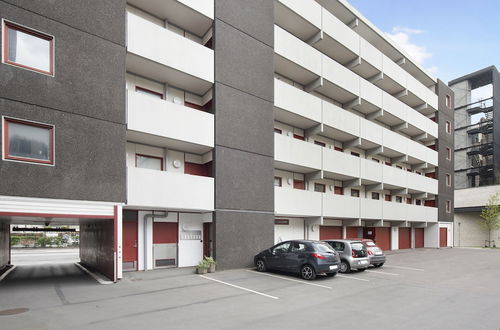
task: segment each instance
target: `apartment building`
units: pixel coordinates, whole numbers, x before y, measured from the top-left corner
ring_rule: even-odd
[[[194,266],[205,255],[214,255],[220,268],[249,267],[254,254],[278,241],[301,238],[314,239],[364,237],[373,239],[385,249],[451,246],[453,211],[453,160],[448,150],[453,149],[452,93],[445,84],[427,74],[418,64],[344,0],[199,0],[131,0],[109,4],[95,1],[86,12],[100,11],[99,24],[86,28],[100,43],[109,44],[77,56],[65,53],[81,49],[81,38],[63,49],[65,37],[38,23],[37,14],[70,30],[71,24],[85,24],[85,15],[74,20],[64,14],[62,1],[54,1],[54,8],[0,0],[6,10],[19,11],[19,17],[1,12],[2,18],[49,42],[55,70],[36,74],[29,87],[10,83],[32,72],[3,61],[2,70],[10,70],[2,79],[18,102],[31,105],[30,95],[52,103],[48,114],[63,106],[77,106],[90,112],[86,117],[100,118],[117,126],[116,131],[89,123],[93,136],[57,133],[54,139],[60,166],[80,174],[37,173],[41,191],[34,194],[27,185],[18,193],[4,185],[3,195],[54,197],[41,182],[50,174],[55,198],[100,201],[114,210],[107,215],[112,221],[90,222],[88,229],[102,242],[113,242],[98,254],[106,259],[85,262],[99,270],[113,268],[116,279],[125,271]],[[18,162],[1,161],[2,181],[5,166],[12,166],[12,185],[21,172]],[[69,89],[64,96],[41,92],[46,86],[55,90],[63,86]],[[60,180],[67,180],[81,196],[61,188]],[[72,119],[69,109],[64,112],[66,121],[81,126],[80,117]],[[95,251],[96,242],[89,238],[85,251]],[[66,151],[60,146],[68,141],[79,144]],[[78,220],[84,245],[85,220]],[[38,120],[32,110],[21,120]],[[114,168],[97,169],[109,159]],[[111,224],[107,231],[97,226],[102,223]],[[10,107],[4,106],[1,114],[9,115]],[[83,98],[75,105],[73,93]],[[47,166],[28,165],[38,171]],[[80,159],[95,166],[83,167]],[[98,150],[85,150],[87,144]],[[53,122],[39,119],[46,126]]]
[[[495,66],[490,66],[450,81],[449,85],[455,95],[455,146],[454,150],[455,164],[455,192],[456,202],[455,206],[456,220],[454,239],[456,246],[486,246],[490,245],[490,233],[479,225],[481,209],[486,205],[489,197],[500,190],[500,147],[498,143],[500,139],[499,118],[500,107],[498,103],[500,96],[500,75]],[[496,246],[500,240],[500,230],[492,233],[491,240],[495,240]]]

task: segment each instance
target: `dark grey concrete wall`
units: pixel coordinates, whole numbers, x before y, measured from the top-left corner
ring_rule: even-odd
[[[92,221],[85,221],[80,224],[80,262],[90,268],[99,272],[114,281],[114,224],[113,220],[94,220]]]
[[[10,263],[10,227],[8,223],[4,222],[4,223],[0,221],[0,271],[7,265]]]
[[[215,178],[215,239],[214,250],[219,268],[223,269],[250,266],[256,253],[272,245],[274,240],[274,203],[273,164],[274,154],[273,115],[274,93],[273,83],[274,67],[274,6],[271,0],[246,1],[241,0],[215,0],[214,42],[215,50],[215,148],[214,152]]]
[[[453,92],[445,83],[438,79],[437,89],[438,99],[438,112],[437,116],[438,120],[438,139],[437,143],[438,159],[438,164],[437,175],[439,182],[438,196],[437,200],[438,212],[438,221],[453,221],[454,217],[453,207],[454,203],[454,158],[452,152],[452,160],[447,160],[447,153],[446,148],[450,148],[453,152],[454,148],[454,96]],[[446,212],[446,200],[450,200],[452,204],[451,209],[451,213]],[[452,129],[451,134],[446,132],[446,123],[448,120],[451,124]],[[446,181],[446,174],[451,174],[451,187],[447,186]],[[448,94],[451,98],[451,108],[446,107],[446,97]]]
[[[104,1],[92,0],[83,2],[58,0],[50,1],[0,1],[0,17],[52,35],[55,39],[55,76],[51,77],[5,64],[0,64],[0,114],[28,120],[38,121],[55,125],[55,166],[51,167],[5,161],[0,161],[0,195],[7,195],[88,200],[117,201],[124,202],[126,197],[125,135],[125,1]]]

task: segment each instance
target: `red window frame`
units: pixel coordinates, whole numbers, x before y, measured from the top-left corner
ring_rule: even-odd
[[[451,97],[450,95],[446,95],[446,106],[449,108],[451,108]]]
[[[343,187],[338,186],[334,186],[334,194],[343,195],[344,195]]]
[[[164,98],[164,96],[163,94],[146,88],[138,86],[135,87],[136,92],[139,91],[141,91],[158,96],[162,99]]]
[[[54,165],[54,156],[55,152],[54,147],[54,130],[55,126],[47,124],[39,123],[17,119],[12,118],[4,117],[3,129],[4,137],[3,135],[4,157],[5,160],[11,160],[43,164],[50,165]],[[8,134],[9,130],[8,123],[15,123],[23,125],[31,126],[49,129],[50,135],[50,141],[49,160],[43,160],[31,158],[12,156],[9,155],[9,141]]]
[[[451,134],[451,123],[450,121],[446,121],[445,127],[446,129],[446,133]]]
[[[314,141],[314,144],[322,147],[326,147],[326,144],[322,142],[318,141]]]
[[[164,169],[164,164],[163,157],[153,156],[145,154],[137,154],[136,152],[135,157],[135,166],[137,169],[137,159],[138,155],[140,157],[152,158],[161,160],[161,171],[165,170]]]
[[[303,141],[305,141],[305,137],[297,134],[293,134],[293,138]]]
[[[344,150],[342,147],[334,146],[334,150],[341,152],[345,151]]]
[[[305,184],[304,180],[300,180],[294,179],[293,182],[293,187],[294,189],[305,190]]]
[[[451,175],[447,173],[445,176],[446,178],[446,185],[449,187],[451,187]]]
[[[451,160],[452,155],[451,152],[451,148],[448,148],[447,146],[446,150],[447,154],[446,156],[447,158],[446,157],[447,160]]]
[[[4,21],[3,27],[4,31],[3,40],[4,40],[3,51],[3,62],[11,65],[16,66],[33,71],[49,75],[54,76],[54,37],[50,35],[39,32],[31,29],[8,21]],[[8,56],[9,50],[9,31],[10,29],[22,32],[38,38],[43,39],[49,41],[50,57],[50,70],[48,71],[43,70],[33,67],[25,65],[9,60]]]
[[[391,202],[392,200],[392,195],[388,194],[385,194],[384,199],[386,201]]]

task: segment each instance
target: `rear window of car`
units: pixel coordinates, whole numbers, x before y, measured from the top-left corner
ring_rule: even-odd
[[[354,242],[356,243],[351,243],[351,246],[353,250],[355,250],[359,251],[364,249],[364,247],[362,243],[360,242]]]
[[[315,243],[314,245],[313,243],[314,249],[317,252],[324,252],[322,253],[329,252],[334,252],[334,250],[326,243]]]
[[[365,244],[370,247],[374,247],[377,245],[375,243],[370,241],[366,241]]]

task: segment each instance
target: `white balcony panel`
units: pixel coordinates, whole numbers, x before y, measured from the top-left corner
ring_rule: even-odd
[[[282,216],[311,217],[317,217],[321,216],[322,202],[320,193],[304,190],[285,188],[279,187],[275,187],[275,214]]]
[[[340,179],[359,178],[360,176],[360,157],[356,157],[344,152],[337,151],[332,149],[322,148],[323,156],[323,170],[328,173],[328,177],[336,178]]]
[[[382,165],[383,177],[383,182],[386,184],[394,186],[401,188],[406,188],[407,186],[407,172],[396,167],[384,165],[383,167]]]
[[[415,109],[408,108],[408,114],[407,119],[409,124],[429,134],[435,138],[439,137],[438,136],[438,124],[428,118],[420,113],[414,110]]]
[[[359,50],[360,44],[359,39],[360,39],[359,35],[350,28],[327,10],[322,10],[323,18],[323,31],[331,37],[356,54],[359,54]]]
[[[383,96],[382,98],[383,100],[383,104],[382,108],[389,113],[403,121],[406,121],[407,117],[406,105],[391,95],[384,91],[382,92]]]
[[[322,25],[321,20],[322,20],[321,16],[322,8],[318,3],[312,0],[278,0],[278,2],[285,6],[300,16],[300,17],[316,27],[319,31]]]
[[[431,149],[417,142],[410,140],[408,140],[408,148],[410,151],[409,155],[424,162],[426,162],[433,166],[438,166],[438,155],[437,151]]]
[[[431,89],[427,88],[426,95],[427,93],[427,96],[426,101],[428,105],[434,109],[438,110],[438,95],[434,93]]]
[[[214,208],[214,180],[213,178],[146,169],[131,167],[127,167],[127,206],[147,208],[194,211],[212,211]]]
[[[276,133],[274,134],[275,152],[275,161],[282,163],[288,164],[312,171],[321,169],[321,153],[323,148],[317,145],[303,141],[287,136]]]
[[[127,69],[131,72],[145,76],[158,81],[174,83],[178,87],[203,95],[212,85],[214,81],[214,51],[179,35],[129,12],[127,16]]]
[[[274,26],[274,38],[275,42],[274,46],[275,53],[292,62],[319,77],[321,74],[321,53],[296,37],[276,25]],[[278,62],[277,65],[281,65]],[[287,69],[286,67],[281,69]]]
[[[383,59],[383,69],[384,75],[386,75],[390,78],[395,82],[404,88],[408,87],[407,86],[407,72],[402,69],[401,67],[388,57],[384,55],[382,55]]]
[[[337,62],[331,59],[327,56],[323,55],[322,57],[323,69],[323,77],[335,85],[340,87],[348,92],[359,96],[360,83],[359,81],[361,78],[356,74]]]
[[[366,61],[376,68],[382,71],[383,65],[383,56],[381,52],[363,38],[360,38],[360,55],[362,59]]]
[[[127,130],[154,136],[142,136],[147,141],[135,141],[148,144],[166,146],[173,148],[200,153],[206,152],[214,147],[214,118],[213,114],[207,113],[170,102],[152,97],[144,94],[128,91],[127,94]],[[136,134],[137,138],[141,135]],[[154,142],[162,141],[158,143]]]
[[[428,207],[416,205],[407,205],[407,216],[406,220],[410,221],[419,222],[436,222],[438,215],[438,209],[434,207]]]
[[[349,134],[353,136],[360,136],[360,125],[361,117],[354,114],[329,102],[324,101],[322,102],[323,110],[323,124]]]
[[[302,117],[310,119],[315,122],[320,123],[321,121],[322,101],[318,97],[303,91],[280,80],[274,79],[275,107],[288,111]]]
[[[361,138],[376,144],[379,145],[383,145],[383,134],[384,128],[378,124],[367,120],[363,118],[361,118],[360,123],[360,136]]]
[[[401,221],[405,221],[407,218],[407,204],[393,202],[389,202],[383,201],[383,219],[386,220]]]
[[[411,142],[409,141],[414,142],[403,136],[393,131],[384,128],[383,133],[383,138],[384,146],[406,155],[410,152],[408,148],[408,143]],[[413,149],[411,152],[413,153]]]
[[[360,216],[360,198],[353,197],[328,193],[317,193],[322,196],[323,200],[323,217],[343,219],[348,218],[358,219]]]
[[[427,96],[427,90],[428,88],[426,87],[416,79],[412,76],[409,74],[407,74],[407,89],[416,96],[424,102],[426,102]]]
[[[408,188],[414,190],[431,193],[432,194],[438,194],[438,180],[426,177],[415,173],[407,172],[407,180]]]
[[[183,4],[193,9],[209,18],[214,19],[214,1],[212,0],[205,0],[201,1],[197,0],[176,0]]]
[[[383,91],[381,89],[364,79],[360,78],[360,93],[361,91],[360,97],[365,100],[369,102],[379,108],[382,108],[383,104],[382,99],[382,95]]]
[[[360,198],[360,218],[364,219],[368,219],[379,220],[383,219],[383,201],[381,200],[377,200],[369,198]]]
[[[425,210],[426,214],[426,221],[433,222],[437,222],[438,220],[438,208],[436,207],[423,207],[427,210]]]
[[[371,181],[374,183],[379,183],[383,182],[382,168],[385,166],[370,159],[360,158],[360,177],[364,180]]]

